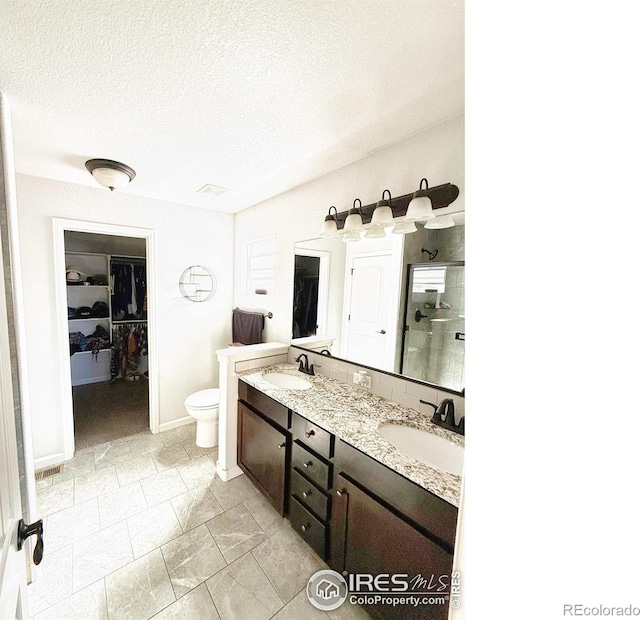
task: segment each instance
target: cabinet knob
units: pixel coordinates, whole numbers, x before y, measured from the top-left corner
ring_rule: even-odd
[[[278,447],[279,448],[281,449],[286,447],[286,442],[283,442],[279,444]]]
[[[302,496],[305,498],[309,497],[312,493],[312,491],[311,490],[307,490],[309,491],[302,492]]]
[[[347,491],[338,489],[336,492],[336,494],[337,496],[342,497],[344,495],[346,495],[346,492]]]
[[[306,432],[305,433],[305,437],[309,438],[315,435],[315,431],[312,429]]]
[[[310,527],[310,524],[306,524],[301,526],[301,530],[302,532],[306,532]]]
[[[312,461],[308,461],[308,462],[303,463],[303,467],[305,468],[309,468],[312,464]]]

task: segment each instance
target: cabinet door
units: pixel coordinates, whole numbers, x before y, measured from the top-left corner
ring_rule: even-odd
[[[448,598],[453,556],[441,548],[367,492],[338,475],[336,479],[338,486],[334,495],[332,521],[332,568],[352,574],[387,575],[408,575],[409,590],[399,594],[410,596],[415,582],[415,592],[428,590],[433,597],[446,597],[445,603],[413,606],[407,605],[364,605],[365,609],[375,618],[446,620],[448,613]],[[363,585],[360,589],[361,593],[367,594],[367,587]]]
[[[286,433],[279,430],[243,404],[239,402],[238,409],[239,413],[238,446],[238,461],[241,468],[274,506],[281,516],[285,516],[286,478],[288,464],[287,460],[290,444]]]

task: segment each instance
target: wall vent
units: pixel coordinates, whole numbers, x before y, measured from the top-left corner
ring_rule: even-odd
[[[35,472],[35,480],[40,481],[45,479],[62,473],[63,468],[63,464],[59,464],[51,467],[42,469]]]

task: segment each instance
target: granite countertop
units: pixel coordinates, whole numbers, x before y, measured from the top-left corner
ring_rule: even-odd
[[[378,433],[378,427],[384,423],[397,423],[428,431],[464,447],[464,437],[431,423],[426,414],[388,400],[364,390],[321,375],[308,376],[300,373],[297,364],[281,363],[265,367],[238,372],[238,377],[275,400],[350,444],[364,453],[387,466],[453,505],[459,506],[461,482],[461,477],[430,466],[401,453]],[[303,390],[279,388],[263,379],[262,375],[271,372],[279,372],[305,378],[313,384],[311,388]]]

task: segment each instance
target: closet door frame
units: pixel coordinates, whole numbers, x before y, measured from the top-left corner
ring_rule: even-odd
[[[155,434],[159,431],[158,363],[156,342],[155,273],[155,231],[150,229],[60,218],[53,218],[54,275],[55,279],[57,326],[58,327],[60,383],[61,404],[63,408],[64,440],[65,459],[73,458],[75,450],[75,444],[73,414],[73,400],[71,384],[71,371],[69,360],[67,298],[65,271],[66,267],[64,233],[68,231],[102,234],[125,237],[144,238],[146,243],[147,290],[149,302],[147,313],[149,392],[149,410],[150,430]]]

